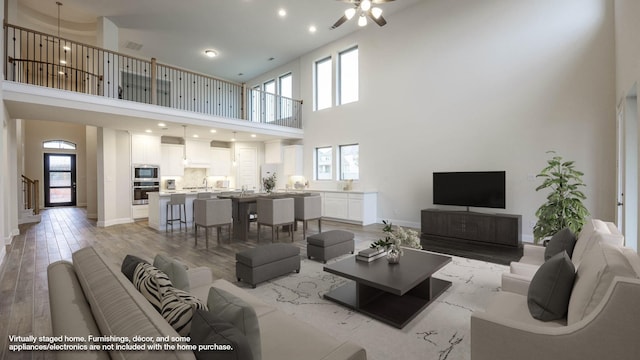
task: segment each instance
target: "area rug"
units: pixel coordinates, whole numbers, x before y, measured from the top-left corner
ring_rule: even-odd
[[[300,273],[281,277],[258,285],[256,289],[246,289],[269,304],[273,304],[283,311],[328,333],[339,339],[347,339],[364,347],[370,360],[407,359],[470,360],[470,317],[473,311],[483,309],[495,292],[499,291],[501,273],[508,270],[507,266],[452,256],[452,261],[433,276],[452,282],[452,286],[402,329],[397,329],[324,299],[323,294],[344,284],[349,280],[324,272],[322,263],[306,259],[302,261]]]

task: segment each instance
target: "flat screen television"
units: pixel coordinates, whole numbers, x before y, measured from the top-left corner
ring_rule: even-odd
[[[503,209],[506,207],[505,194],[505,171],[488,171],[484,172],[433,172],[433,203],[439,205],[452,205],[472,207],[495,208],[499,208]]]

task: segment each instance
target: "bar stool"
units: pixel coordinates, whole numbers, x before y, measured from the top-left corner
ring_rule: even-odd
[[[171,230],[173,233],[173,224],[175,221],[179,221],[180,230],[183,223],[185,224],[185,231],[187,227],[186,216],[186,194],[171,194],[169,200],[166,205],[166,227],[171,226]],[[178,206],[179,215],[176,219],[174,216],[174,207]],[[184,213],[184,218],[182,217]]]

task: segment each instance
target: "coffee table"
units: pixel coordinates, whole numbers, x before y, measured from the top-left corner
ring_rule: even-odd
[[[333,301],[395,327],[402,328],[441,294],[451,286],[451,282],[432,277],[433,274],[451,261],[452,257],[429,253],[421,250],[405,249],[399,264],[389,264],[384,257],[368,263],[355,260],[355,256],[324,266],[324,271],[352,280],[354,280],[325,294],[324,298]]]

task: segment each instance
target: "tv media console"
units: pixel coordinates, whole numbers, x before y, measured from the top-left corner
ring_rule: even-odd
[[[522,216],[509,214],[493,214],[464,211],[449,211],[437,209],[425,209],[421,211],[421,230],[423,238],[430,238],[462,240],[480,244],[487,244],[518,248],[522,246],[521,226],[522,220]]]

